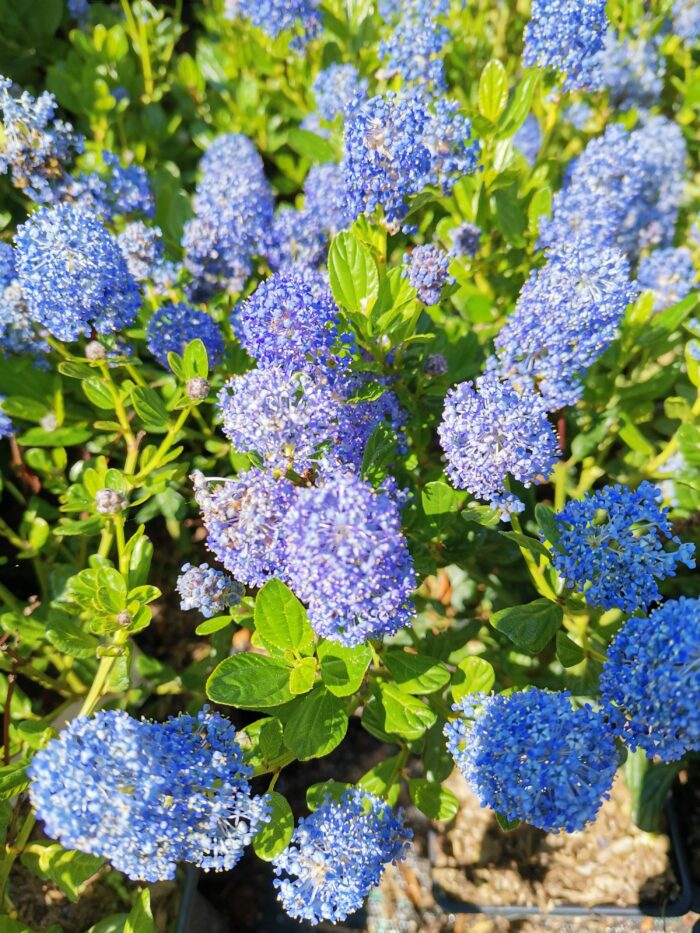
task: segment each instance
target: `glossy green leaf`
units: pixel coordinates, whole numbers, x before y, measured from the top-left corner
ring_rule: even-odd
[[[396,684],[403,691],[410,694],[420,695],[433,693],[443,687],[450,681],[450,671],[439,661],[426,655],[410,653],[400,648],[388,650],[384,656],[384,661]]]
[[[508,94],[506,71],[501,62],[496,59],[491,59],[484,68],[480,77],[478,95],[479,113],[494,124],[506,106]]]
[[[257,595],[254,612],[255,627],[264,642],[279,648],[299,651],[310,648],[314,641],[314,633],[307,620],[306,611],[298,599],[285,584],[275,578],[265,584]]]
[[[350,311],[368,314],[379,293],[379,277],[375,261],[369,248],[348,232],[343,232],[334,237],[329,250],[328,269],[331,287],[336,302]]]
[[[260,858],[266,861],[271,861],[287,847],[291,839],[294,828],[294,817],[287,799],[276,791],[272,791],[266,795],[271,808],[269,819],[262,825],[253,838],[253,849]]]
[[[290,716],[284,728],[284,740],[287,747],[300,761],[328,755],[344,738],[348,725],[348,716],[341,701],[330,693],[322,686],[317,686],[311,693],[299,698],[298,704]]]
[[[250,709],[259,709],[272,708],[294,699],[289,687],[290,664],[283,660],[252,653],[244,653],[225,658],[214,670],[207,681],[206,688],[207,695],[213,702]]]
[[[473,656],[469,656],[460,661],[452,679],[451,691],[454,701],[458,702],[465,696],[481,692],[488,693],[493,687],[495,680],[495,673],[491,664],[483,658]]]
[[[317,647],[317,652],[320,663],[320,673],[322,681],[329,692],[339,697],[353,695],[360,687],[372,657],[370,647],[366,644],[353,647],[347,647],[334,642],[321,640]]]
[[[412,801],[419,810],[432,820],[451,820],[459,810],[459,802],[455,794],[438,783],[423,779],[410,779],[408,783],[409,793]]]
[[[503,609],[492,616],[491,623],[496,629],[504,634],[519,648],[533,654],[539,653],[549,642],[561,626],[563,615],[562,607],[542,597],[528,604]]]

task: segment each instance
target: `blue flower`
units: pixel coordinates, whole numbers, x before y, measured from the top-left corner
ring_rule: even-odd
[[[356,68],[350,64],[339,64],[333,63],[317,74],[313,84],[312,90],[316,103],[317,111],[324,120],[331,122],[339,115],[343,115],[349,106],[357,107],[366,95],[368,82],[365,78],[361,78]]]
[[[651,289],[654,293],[654,311],[661,311],[679,302],[693,290],[696,275],[690,250],[684,247],[676,248],[671,247],[656,250],[645,256],[640,261],[637,274],[637,281],[642,290]]]
[[[149,351],[164,367],[168,366],[168,352],[182,354],[188,343],[195,339],[200,339],[205,346],[210,366],[215,367],[220,363],[224,348],[223,338],[217,325],[206,312],[196,309],[185,303],[165,304],[155,312],[149,321],[146,333],[146,340]]]
[[[604,48],[599,54],[602,85],[608,89],[611,106],[628,111],[631,107],[649,108],[657,102],[661,94],[666,65],[660,54],[658,40],[652,39],[648,41],[641,37],[623,39],[611,28],[606,35]]]
[[[667,510],[659,505],[660,494],[654,484],[644,480],[635,491],[623,485],[607,486],[586,496],[581,500],[571,500],[555,518],[562,532],[557,547],[552,554],[553,565],[568,585],[582,591],[590,605],[610,609],[614,607],[630,612],[646,608],[661,597],[657,581],[675,576],[678,563],[694,568],[694,544],[681,542],[674,534]],[[675,550],[667,550],[668,545],[679,545]]]
[[[445,89],[444,67],[441,56],[451,37],[449,30],[435,19],[431,11],[417,10],[409,5],[409,9],[405,11],[394,27],[387,40],[382,40],[379,47],[379,55],[389,75],[398,74],[402,76],[404,84],[422,83],[428,87],[431,93],[436,93]]]
[[[452,241],[452,246],[450,250],[450,256],[457,258],[463,256],[474,258],[478,252],[480,248],[482,230],[475,224],[469,222],[465,222],[450,231],[450,237]]]
[[[526,383],[517,388],[507,381],[502,381],[495,373],[487,372],[476,380],[460,383],[448,392],[438,433],[447,461],[446,472],[455,487],[469,490],[475,497],[485,500],[505,518],[512,512],[522,511],[524,505],[506,489],[509,475],[526,486],[543,481],[550,475],[560,454],[554,429],[548,420],[545,406],[539,395]]]
[[[385,492],[376,490],[353,473],[338,471],[324,474],[317,487],[301,487],[282,524],[282,534],[287,549],[285,565],[286,579],[295,594],[307,604],[310,624],[319,635],[347,646],[360,644],[371,638],[393,633],[410,622],[414,611],[411,596],[417,582],[406,540],[401,531],[400,513],[395,503]]]
[[[497,370],[513,381],[533,380],[550,411],[575,403],[582,393],[581,377],[614,339],[627,306],[638,295],[638,288],[630,279],[629,265],[619,250],[585,241],[573,242],[549,251],[547,261],[541,269],[533,271],[522,289],[515,308],[496,338]]]
[[[700,8],[696,0],[675,0],[672,10],[672,24],[674,33],[686,42],[690,44],[696,43],[700,37]]]
[[[107,151],[102,151],[102,159],[105,167],[103,171],[80,174],[67,179],[62,195],[64,200],[80,203],[81,207],[94,211],[107,223],[111,223],[116,217],[137,215],[152,218],[155,212],[155,201],[148,175],[142,167],[136,165],[122,166],[118,155]]]
[[[10,417],[0,408],[0,439],[6,438],[12,436],[15,432]],[[4,396],[0,396],[0,407],[5,398]]]
[[[232,479],[208,479],[199,472],[192,474],[195,496],[202,514],[202,520],[207,532],[207,546],[221,564],[238,580],[249,586],[260,587],[273,576],[284,578],[286,545],[284,536],[280,532],[280,524],[294,500],[296,493],[295,487],[284,477],[276,478],[269,472],[254,468]]]
[[[327,798],[315,812],[299,821],[289,845],[272,863],[277,877],[274,882],[279,899],[287,913],[294,918],[315,925],[325,920],[334,923],[343,920],[360,908],[371,889],[378,885],[385,867],[404,858],[413,833],[404,825],[402,810],[395,815],[387,803],[371,794],[357,789],[346,790],[339,802]]]
[[[598,89],[601,81],[597,58],[597,54],[602,47],[607,25],[604,0],[533,0],[531,7],[531,19],[525,29],[525,46],[523,58],[526,67],[551,68],[562,76],[564,89]]]
[[[128,326],[134,320],[141,304],[141,296],[130,274],[117,242],[100,220],[87,210],[71,204],[41,208],[19,227],[15,239],[17,270],[22,292],[32,318],[61,340],[72,341],[93,328],[99,333],[109,333]]]
[[[67,0],[67,8],[71,17],[81,23],[85,21],[89,12],[89,0]]]
[[[246,765],[231,722],[205,708],[196,717],[182,715],[163,724],[133,719],[123,711],[111,710],[73,720],[64,731],[36,754],[29,768],[31,801],[49,836],[58,839],[64,847],[105,857],[118,869],[134,880],[154,881],[174,878],[178,861],[189,861],[207,869],[229,869],[236,864],[259,826],[269,818],[266,799],[251,796],[248,778],[253,770]]]
[[[242,585],[226,574],[209,566],[205,563],[198,566],[185,563],[178,578],[176,588],[181,598],[180,608],[184,610],[198,609],[206,619],[223,614],[229,609],[239,604],[244,593]]]
[[[225,0],[225,14],[228,19],[242,18],[247,19],[271,38],[276,39],[281,33],[290,31],[295,34],[291,45],[299,50],[310,40],[318,36],[321,31],[322,23],[318,0]]]
[[[523,820],[540,829],[552,832],[580,830],[595,817],[603,799],[607,797],[618,765],[615,743],[603,716],[588,706],[573,709],[568,692],[551,693],[535,688],[502,696],[477,694],[452,707],[462,715],[445,727],[448,748],[471,788],[484,806],[489,806],[508,820]]]
[[[290,271],[297,267],[317,268],[325,261],[327,253],[327,233],[320,224],[317,214],[305,209],[298,210],[289,205],[282,205],[276,213],[272,225],[271,240],[267,253],[267,259],[270,266],[274,271]]]
[[[514,135],[513,140],[514,145],[519,149],[530,167],[534,166],[537,160],[542,141],[542,134],[538,120],[533,114],[529,114],[521,126]]]
[[[697,714],[700,704],[700,600],[682,597],[678,600],[669,600],[646,617],[628,619],[610,644],[600,683],[601,694],[612,719],[618,724],[622,738],[633,749],[641,746],[650,758],[658,756],[665,761],[676,761],[689,752],[700,751],[700,720]]]
[[[433,305],[439,302],[443,285],[448,282],[450,259],[447,253],[438,246],[431,244],[425,244],[416,247],[404,257],[404,268],[402,274],[416,290],[421,301],[427,305]]]
[[[138,220],[127,224],[122,232],[118,234],[117,239],[120,248],[126,260],[128,269],[135,281],[144,282],[151,278],[156,267],[163,262],[162,232],[159,227],[149,226],[142,221]]]
[[[351,220],[348,215],[345,200],[345,188],[342,169],[339,165],[329,163],[311,167],[304,183],[304,210],[306,215],[315,217],[318,225],[328,236],[333,236],[342,230],[350,226]]]

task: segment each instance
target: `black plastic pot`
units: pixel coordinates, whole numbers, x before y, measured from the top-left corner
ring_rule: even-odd
[[[539,907],[520,905],[507,905],[499,906],[485,905],[457,900],[440,887],[437,883],[433,881],[433,895],[436,902],[448,914],[473,914],[496,915],[508,919],[519,919],[536,916],[599,917],[635,918],[650,917],[680,917],[688,913],[696,901],[700,903],[700,890],[694,889],[686,847],[677,810],[671,796],[665,809],[671,853],[680,887],[680,893],[677,899],[670,903],[659,905],[654,904],[623,907],[612,905],[601,905],[589,908],[582,906],[564,904],[543,912]],[[432,862],[434,852],[435,834],[431,832],[428,839]]]

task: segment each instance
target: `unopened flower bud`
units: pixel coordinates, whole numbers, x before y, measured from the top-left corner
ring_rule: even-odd
[[[117,614],[116,619],[117,623],[122,626],[128,626],[132,621],[132,615],[127,610],[123,610]]]
[[[107,350],[98,340],[91,340],[85,347],[85,358],[92,361],[97,361],[106,359],[107,355]]]
[[[448,370],[448,364],[446,358],[441,354],[435,353],[427,356],[424,365],[424,372],[430,376],[441,376],[446,374]]]
[[[95,496],[95,500],[96,510],[102,514],[114,514],[123,510],[127,503],[126,497],[121,493],[115,490],[109,488],[98,490]]]
[[[210,389],[210,383],[202,377],[194,377],[186,382],[186,393],[189,399],[197,401],[200,401],[204,399],[208,396]]]
[[[41,429],[48,433],[53,432],[57,427],[57,420],[56,416],[53,412],[49,412],[39,422]]]

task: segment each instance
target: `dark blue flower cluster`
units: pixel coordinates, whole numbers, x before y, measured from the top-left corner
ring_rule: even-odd
[[[239,604],[244,593],[242,585],[223,572],[210,567],[206,563],[196,566],[185,563],[178,578],[176,588],[181,598],[180,608],[184,610],[198,609],[205,618],[210,618],[224,613],[231,608]]]
[[[120,248],[126,260],[129,271],[136,282],[143,283],[150,279],[153,275],[155,270],[163,261],[162,231],[156,226],[149,226],[140,219],[127,224],[122,232],[118,234],[117,239]]]
[[[618,724],[622,738],[633,749],[640,747],[652,758],[657,756],[666,761],[676,761],[689,752],[700,751],[700,628],[700,600],[683,598],[676,600],[669,600],[645,618],[630,618],[623,626],[610,645],[600,681],[601,694],[613,722]]]
[[[173,352],[181,355],[188,343],[195,339],[201,339],[206,349],[210,366],[215,367],[220,363],[224,350],[223,337],[217,325],[208,314],[185,303],[181,302],[176,304],[165,304],[156,311],[149,321],[146,333],[146,340],[149,351],[163,366],[168,367],[168,353]]]
[[[450,250],[450,255],[455,258],[463,256],[474,258],[480,249],[482,230],[476,225],[467,221],[450,231],[450,237],[452,242],[452,246]]]
[[[587,706],[574,709],[568,692],[549,692],[535,688],[502,696],[478,694],[466,698],[453,708],[461,715],[445,727],[448,749],[473,791],[484,806],[490,806],[508,820],[523,820],[540,829],[551,832],[580,830],[595,817],[604,798],[608,795],[618,764],[617,751],[604,717]]]
[[[360,908],[370,890],[378,884],[386,866],[404,858],[412,832],[403,824],[403,812],[394,813],[386,802],[369,793],[353,789],[345,792],[339,802],[328,798],[314,813],[298,822],[289,845],[273,862],[279,899],[288,915],[315,925],[323,921],[334,923],[343,920]]]
[[[48,834],[68,848],[106,857],[115,867],[134,880],[155,881],[173,878],[178,861],[188,861],[207,869],[230,869],[237,863],[258,828],[269,818],[266,799],[252,796],[248,779],[252,771],[245,763],[231,722],[205,708],[195,717],[185,714],[161,724],[134,719],[118,709],[97,713],[93,718],[79,717],[35,756],[29,769],[31,801]]]
[[[531,7],[531,19],[525,30],[524,64],[529,67],[551,68],[562,76],[564,89],[595,89],[600,87],[601,79],[597,53],[601,50],[607,26],[604,0],[533,0]]]
[[[694,567],[694,544],[681,542],[674,534],[667,510],[659,506],[660,492],[654,484],[644,480],[635,491],[623,485],[608,486],[587,495],[581,500],[571,500],[555,517],[561,531],[558,547],[552,553],[553,564],[566,583],[584,593],[590,605],[609,609],[616,607],[626,612],[644,609],[662,597],[657,582],[675,575],[678,564]],[[674,550],[669,550],[668,545],[678,545]]]

